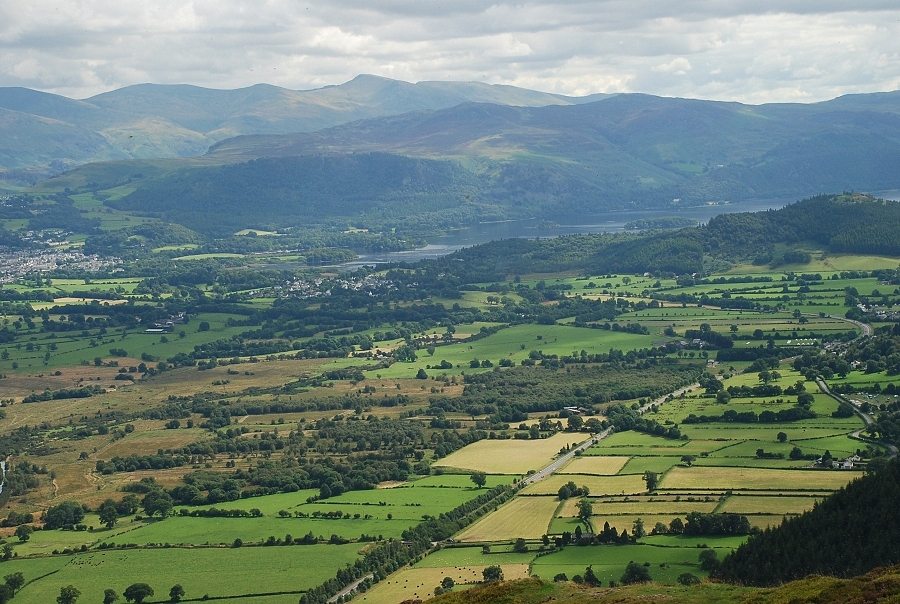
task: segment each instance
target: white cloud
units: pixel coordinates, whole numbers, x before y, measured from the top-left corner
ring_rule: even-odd
[[[900,9],[893,0],[858,0],[849,11],[847,2],[795,0],[684,0],[678,3],[638,0],[348,0],[337,1],[260,0],[252,3],[233,0],[35,0],[0,3],[0,85],[20,85],[81,97],[138,82],[185,83],[224,88],[267,82],[292,88],[309,88],[348,80],[362,72],[409,80],[470,80],[503,83],[568,94],[621,91],[754,102],[820,100],[846,93],[900,88]]]

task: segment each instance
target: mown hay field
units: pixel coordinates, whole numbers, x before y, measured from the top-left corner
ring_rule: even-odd
[[[409,600],[424,600],[434,597],[434,591],[440,584],[444,577],[451,577],[456,585],[471,585],[482,581],[485,566],[425,567],[406,568],[382,581],[365,593],[354,598],[354,602],[365,602],[371,604],[393,604]],[[500,564],[505,580],[526,578],[528,575],[529,564]]]
[[[629,457],[607,456],[584,456],[576,458],[559,471],[560,474],[580,474],[603,475],[614,475],[618,473],[628,461]]]
[[[466,446],[435,463],[434,466],[476,470],[491,474],[524,474],[530,470],[538,470],[550,463],[563,447],[576,444],[586,439],[585,435],[560,433],[549,438],[538,440],[482,440]]]
[[[547,533],[549,525],[560,503],[556,497],[546,496],[542,497],[516,497],[493,512],[484,517],[458,534],[455,539],[462,542],[504,540],[515,538],[536,539]]]
[[[560,487],[570,481],[574,481],[578,487],[587,486],[591,495],[605,495],[642,494],[646,492],[646,486],[642,476],[636,475],[614,476],[592,476],[554,475],[544,480],[526,487],[522,492],[527,495],[556,495]]]
[[[733,490],[783,490],[787,488],[799,490],[835,490],[844,486],[853,479],[859,476],[859,472],[847,471],[817,470],[788,470],[764,468],[729,467],[674,467],[663,478],[660,486],[664,489]]]

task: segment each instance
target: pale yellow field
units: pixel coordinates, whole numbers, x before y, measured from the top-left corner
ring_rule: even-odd
[[[465,529],[454,538],[459,541],[488,541],[515,538],[536,539],[547,533],[549,525],[560,503],[556,497],[546,496],[544,497],[516,497],[496,510]]]
[[[797,516],[794,514],[786,514],[782,515],[746,515],[752,527],[763,529],[770,527],[776,527],[781,524],[784,520]]]
[[[710,502],[702,501],[683,501],[655,501],[617,502],[613,503],[592,501],[594,514],[603,515],[640,514],[685,514],[692,511],[711,513],[719,502],[715,500]],[[563,517],[577,517],[577,498],[572,498],[566,502],[559,515]]]
[[[822,470],[788,470],[761,468],[723,467],[675,467],[666,474],[661,482],[661,488],[700,489],[708,490],[725,489],[741,490],[752,489],[765,489],[782,490],[789,486],[805,490],[828,489],[834,490],[844,486],[853,479],[859,476],[858,472]]]
[[[559,433],[547,439],[535,440],[482,440],[469,445],[436,462],[436,466],[476,470],[492,474],[524,474],[530,470],[538,470],[550,463],[564,446],[576,444],[585,440],[585,435]]]
[[[587,486],[591,495],[604,495],[637,494],[646,493],[646,486],[641,475],[603,476],[588,476],[554,475],[535,484],[530,485],[523,490],[523,494],[546,495],[554,495],[558,493],[560,487],[570,481],[575,482],[577,486]]]
[[[462,567],[414,568],[406,568],[374,586],[371,590],[354,598],[354,602],[367,602],[373,604],[396,604],[405,600],[418,599],[424,600],[434,597],[434,591],[444,577],[451,577],[457,585],[475,584],[483,580],[482,572],[486,566],[466,566]],[[528,576],[528,564],[505,564],[501,566],[505,580],[525,578]]]
[[[563,474],[581,474],[604,475],[616,475],[628,461],[630,457],[604,456],[583,456],[575,458],[558,473]]]
[[[816,501],[821,499],[812,497],[792,497],[740,496],[731,496],[725,503],[721,511],[742,514],[783,514],[794,513],[798,514],[811,509]]]

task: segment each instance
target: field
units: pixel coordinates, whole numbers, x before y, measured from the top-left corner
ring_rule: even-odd
[[[433,568],[427,567],[406,568],[392,575],[367,592],[355,598],[354,601],[382,604],[402,602],[408,600],[433,598],[434,589],[439,586],[445,577],[450,577],[459,586],[472,585],[483,581],[482,572],[487,565],[440,567]],[[529,568],[527,564],[501,564],[504,578],[509,580],[528,577]]]
[[[646,487],[642,477],[635,475],[609,476],[599,476],[581,475],[577,476],[556,474],[544,480],[528,486],[521,492],[528,495],[555,495],[561,486],[570,481],[574,482],[579,486],[585,486],[589,488],[591,495],[605,495],[638,494],[646,492]]]
[[[76,584],[86,602],[102,601],[104,589],[113,588],[120,594],[131,583],[148,582],[159,597],[168,593],[169,587],[179,582],[189,598],[234,596],[247,595],[247,601],[255,601],[251,593],[294,592],[293,601],[299,598],[300,592],[316,585],[333,575],[333,569],[356,560],[360,548],[357,544],[226,549],[221,548],[161,549],[98,551],[73,556],[10,561],[4,568],[6,573],[22,572],[29,583],[17,597],[24,602],[54,602],[61,586]],[[246,577],[266,576],[265,582],[248,582]],[[225,569],[240,569],[240,572],[221,572]]]
[[[456,536],[456,540],[466,542],[495,541],[511,538],[537,539],[548,532],[549,526],[560,503],[555,497],[516,497],[495,512],[488,515],[464,530]]]
[[[443,467],[478,470],[492,474],[513,474],[522,475],[531,470],[538,470],[550,463],[563,447],[579,443],[585,440],[584,435],[572,434],[558,434],[549,438],[537,440],[483,440],[467,446],[440,460],[436,465]]]
[[[604,353],[613,348],[625,351],[648,347],[660,339],[642,335],[557,325],[517,325],[502,329],[496,333],[475,341],[437,347],[433,356],[420,355],[415,362],[397,362],[389,368],[368,372],[369,377],[414,377],[419,369],[424,369],[429,375],[454,374],[482,371],[486,369],[470,369],[469,364],[472,359],[489,360],[496,366],[501,359],[507,359],[517,364],[528,356],[531,351],[541,351],[546,354],[570,354],[585,350],[589,353]],[[452,369],[428,369],[428,366],[438,367],[443,360],[452,364]]]
[[[619,473],[629,458],[616,457],[586,456],[588,457],[578,457],[564,467],[560,472],[562,474],[582,474],[605,475],[613,475]]]
[[[531,574],[549,580],[562,572],[570,579],[576,575],[583,575],[587,566],[591,566],[598,577],[605,584],[611,581],[619,581],[627,563],[633,561],[648,563],[651,576],[655,581],[674,583],[678,575],[687,572],[700,576],[706,575],[699,567],[698,555],[701,550],[693,544],[682,546],[672,545],[661,547],[653,547],[646,545],[602,546],[579,548],[567,548],[549,555],[536,558],[531,567]],[[725,540],[721,545],[726,551],[735,545],[734,540]],[[716,539],[706,539],[706,543],[716,548]]]
[[[661,484],[662,488],[669,490],[708,490],[712,491],[735,490],[765,490],[782,491],[789,485],[794,490],[809,490],[814,491],[839,489],[858,475],[853,472],[843,472],[815,470],[789,470],[737,467],[733,468],[695,467],[690,468],[676,467],[666,474]]]

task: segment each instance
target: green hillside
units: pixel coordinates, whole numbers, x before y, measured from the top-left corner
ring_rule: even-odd
[[[116,203],[115,207],[163,217],[177,194],[182,213],[207,212],[214,207],[220,215],[243,216],[249,203],[267,225],[291,225],[332,215],[363,221],[372,210],[381,216],[402,215],[406,220],[428,214],[426,222],[457,226],[479,220],[534,218],[556,221],[612,209],[665,208],[671,211],[711,201],[798,197],[826,191],[891,189],[900,186],[895,166],[900,164],[900,96],[880,97],[875,107],[864,98],[811,105],[750,105],[623,94],[584,104],[528,107],[469,102],[449,108],[368,119],[310,133],[238,136],[213,145],[205,157],[181,161],[175,171],[139,180],[134,194]],[[330,188],[339,177],[339,186],[354,191],[374,190],[359,207],[335,207]],[[118,164],[106,176],[96,167],[98,187],[117,185]],[[339,165],[367,165],[366,169],[328,171]],[[418,166],[413,177],[396,166]],[[210,232],[216,229],[215,221],[205,221]],[[414,191],[415,202],[410,206],[410,185]],[[192,115],[186,124],[203,117]]]
[[[900,590],[900,567],[895,566],[882,569],[854,579],[837,579],[825,577],[813,577],[789,583],[773,589],[746,588],[723,584],[707,583],[691,586],[668,586],[653,584],[634,585],[611,588],[595,588],[564,583],[549,583],[534,578],[482,586],[441,595],[430,601],[436,604],[537,604],[550,601],[562,604],[634,604],[663,601],[673,604],[778,604],[798,603],[835,604],[862,604],[897,603]]]

